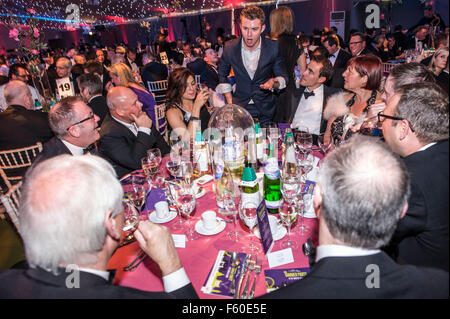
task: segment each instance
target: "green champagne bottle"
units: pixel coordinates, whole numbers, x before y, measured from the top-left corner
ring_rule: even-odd
[[[280,189],[280,172],[278,164],[278,159],[274,150],[274,146],[271,144],[269,144],[268,149],[268,158],[266,164],[264,168],[264,196],[267,209],[269,213],[276,214],[282,202],[282,195]]]

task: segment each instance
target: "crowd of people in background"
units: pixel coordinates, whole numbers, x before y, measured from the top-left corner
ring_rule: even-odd
[[[213,44],[198,36],[194,41],[167,41],[168,33],[162,29],[153,43],[132,47],[122,43],[106,47],[82,46],[44,51],[34,61],[25,61],[16,55],[0,56],[0,150],[23,147],[39,141],[45,144],[32,169],[25,195],[43,178],[44,167],[63,175],[71,164],[81,168],[73,172],[73,182],[85,167],[102,170],[107,179],[115,174],[119,178],[141,167],[140,160],[149,148],[159,148],[163,156],[170,152],[169,132],[182,140],[192,139],[198,129],[205,130],[212,113],[219,106],[216,102],[239,104],[263,124],[270,122],[290,123],[293,130],[310,132],[316,144],[320,134],[338,148],[327,159],[318,184],[321,190],[314,203],[320,221],[319,242],[323,245],[346,245],[348,251],[330,249],[321,251],[322,260],[306,279],[276,292],[268,297],[436,297],[448,296],[438,282],[448,282],[448,273],[417,268],[402,268],[392,262],[437,268],[448,272],[448,155],[449,29],[440,18],[438,27],[432,23],[437,15],[428,6],[419,24],[407,30],[400,25],[374,30],[351,30],[345,41],[334,28],[315,29],[310,36],[303,32],[293,34],[295,18],[290,8],[281,6],[270,13],[270,25],[266,26],[264,12],[258,7],[244,8],[240,18],[242,37],[226,37],[221,33]],[[345,285],[364,273],[350,256],[359,256],[360,261],[384,264],[383,277],[391,281],[375,294]],[[102,258],[105,265],[116,245],[115,213],[106,219],[108,245]],[[102,160],[72,160],[66,157],[60,167],[48,160],[62,154],[81,155],[87,151],[103,157],[112,167]],[[149,83],[166,80],[163,126],[158,113],[159,103]],[[155,243],[146,234],[148,224],[139,229],[138,241],[150,255],[155,256]],[[327,269],[349,266],[348,277],[334,281]],[[61,79],[71,84],[72,96],[65,97],[60,89]],[[186,290],[186,296],[196,296],[188,280],[180,290]],[[360,137],[358,133],[382,137],[385,143]],[[48,118],[40,109],[51,101]],[[338,185],[332,176],[341,176],[344,185]],[[180,270],[180,261],[174,257],[175,267],[164,267]],[[169,247],[164,253],[174,256],[175,248]],[[42,74],[43,82],[37,83],[36,70]],[[393,68],[387,72],[382,69],[388,61]],[[374,211],[380,219],[373,220],[369,217]],[[167,240],[168,235],[158,228],[163,235],[160,240]],[[342,256],[331,263],[329,256]],[[340,200],[330,199],[335,191]],[[359,178],[368,178],[365,182],[354,182]],[[366,174],[369,166],[375,174]],[[360,248],[367,249],[362,258]],[[387,170],[388,176],[380,177]]]

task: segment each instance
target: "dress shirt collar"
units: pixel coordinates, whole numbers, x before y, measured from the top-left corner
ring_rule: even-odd
[[[423,151],[436,144],[436,142],[432,142],[432,143],[427,144],[420,148],[418,151]]]
[[[88,103],[92,103],[91,102],[94,98],[102,96],[102,94],[98,94],[98,95],[93,96],[89,99]]]
[[[378,249],[367,249],[358,247],[354,247],[342,245],[318,245],[316,252],[316,262],[323,258],[330,257],[349,257],[364,256],[373,255],[378,253],[381,251]]]
[[[104,271],[98,270],[93,269],[79,268],[79,270],[84,272],[93,274],[98,276],[101,277],[107,281],[109,281],[110,273],[108,271]]]
[[[241,40],[242,49],[248,52],[250,52],[255,53],[255,52],[260,50],[261,48],[262,41],[262,37],[260,35],[260,39],[258,45],[254,50],[250,50],[245,46],[243,38]]]
[[[84,148],[74,145],[63,139],[60,139],[62,142],[69,150],[72,154],[73,155],[83,155],[84,153]]]
[[[129,129],[129,130],[133,132],[133,134],[137,136],[138,132],[138,128],[136,127],[135,123],[129,124],[124,122],[120,120],[119,120],[113,116],[111,115],[114,120],[115,120]]]
[[[335,62],[340,51],[340,48],[338,48],[338,50],[332,55],[330,55],[329,60],[332,65],[334,65]]]

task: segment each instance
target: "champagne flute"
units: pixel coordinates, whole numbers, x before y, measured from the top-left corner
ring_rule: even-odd
[[[162,159],[161,153],[160,149],[156,148],[152,148],[152,149],[147,150],[147,155],[149,158],[151,160],[157,163],[159,167],[160,163],[161,165]]]
[[[137,183],[133,185],[133,191],[127,193],[130,203],[135,206],[135,208],[140,210],[144,203],[145,203],[146,191],[145,185]]]
[[[311,204],[312,196],[309,194],[302,194],[298,197],[297,206],[301,216],[301,223],[298,229],[299,230],[299,234],[300,236],[304,236],[309,235],[310,231],[309,227],[305,226],[304,223],[304,215],[305,211],[309,206]]]
[[[166,166],[167,170],[172,177],[176,178],[180,176],[181,166],[181,159],[179,158],[171,158],[173,159],[169,159],[166,163]]]
[[[152,186],[152,183],[153,177],[156,173],[158,171],[158,167],[159,165],[155,159],[148,156],[141,158],[141,166],[146,177],[150,187]]]
[[[302,130],[304,131],[299,131],[295,134],[297,145],[299,149],[299,151],[305,153],[309,153],[311,150],[313,145],[313,141],[312,136],[306,128]]]
[[[331,138],[326,141],[324,132],[318,135],[318,142],[319,146],[322,151],[323,155],[325,156],[329,150],[332,144],[331,142]]]
[[[193,166],[192,162],[188,161],[184,161],[182,162],[181,163],[180,169],[181,171],[181,175],[184,182],[189,185],[192,186],[194,177],[193,170]]]
[[[251,234],[252,232],[253,234],[254,229],[257,225],[257,205],[255,202],[249,201],[241,201],[240,205],[239,206],[239,214],[240,218],[249,229]],[[250,250],[252,255],[258,252],[259,248],[257,247],[253,241],[254,233],[251,237],[251,241],[249,246],[248,247]]]
[[[279,211],[279,214],[282,222],[288,229],[288,239],[281,244],[282,248],[288,248],[290,247],[294,249],[298,248],[298,244],[295,240],[291,240],[291,227],[295,222],[297,220],[298,212],[296,205],[293,204],[286,201],[282,205]]]
[[[188,240],[194,240],[198,238],[191,225],[191,215],[195,208],[195,196],[194,191],[192,186],[184,182],[178,184],[174,184],[173,190],[174,190],[173,197],[174,195],[175,202],[182,216],[185,216],[188,221],[188,228],[186,234]]]
[[[123,201],[122,204],[123,205],[124,219],[123,229],[124,241],[128,241],[132,239],[134,236],[134,232],[137,228],[139,223],[139,214],[135,206],[130,203],[127,201]]]
[[[222,215],[227,216],[232,216],[233,220],[233,231],[229,231],[227,234],[228,238],[235,242],[238,242],[238,233],[236,227],[236,218],[239,212],[239,206],[241,195],[241,191],[238,185],[233,182],[230,175],[228,175],[231,181],[232,182],[228,184],[233,188],[229,191],[225,191],[223,197],[223,203],[225,210],[221,212]]]

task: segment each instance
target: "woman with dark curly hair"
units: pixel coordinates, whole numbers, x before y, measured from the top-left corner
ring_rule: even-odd
[[[199,90],[194,78],[194,74],[187,68],[178,68],[170,73],[168,84],[168,90],[166,94],[166,116],[169,128],[176,132],[179,138],[183,140],[194,137],[197,128],[201,128],[202,133],[206,129],[210,118],[210,114],[206,105],[210,94],[208,88],[204,88]]]

